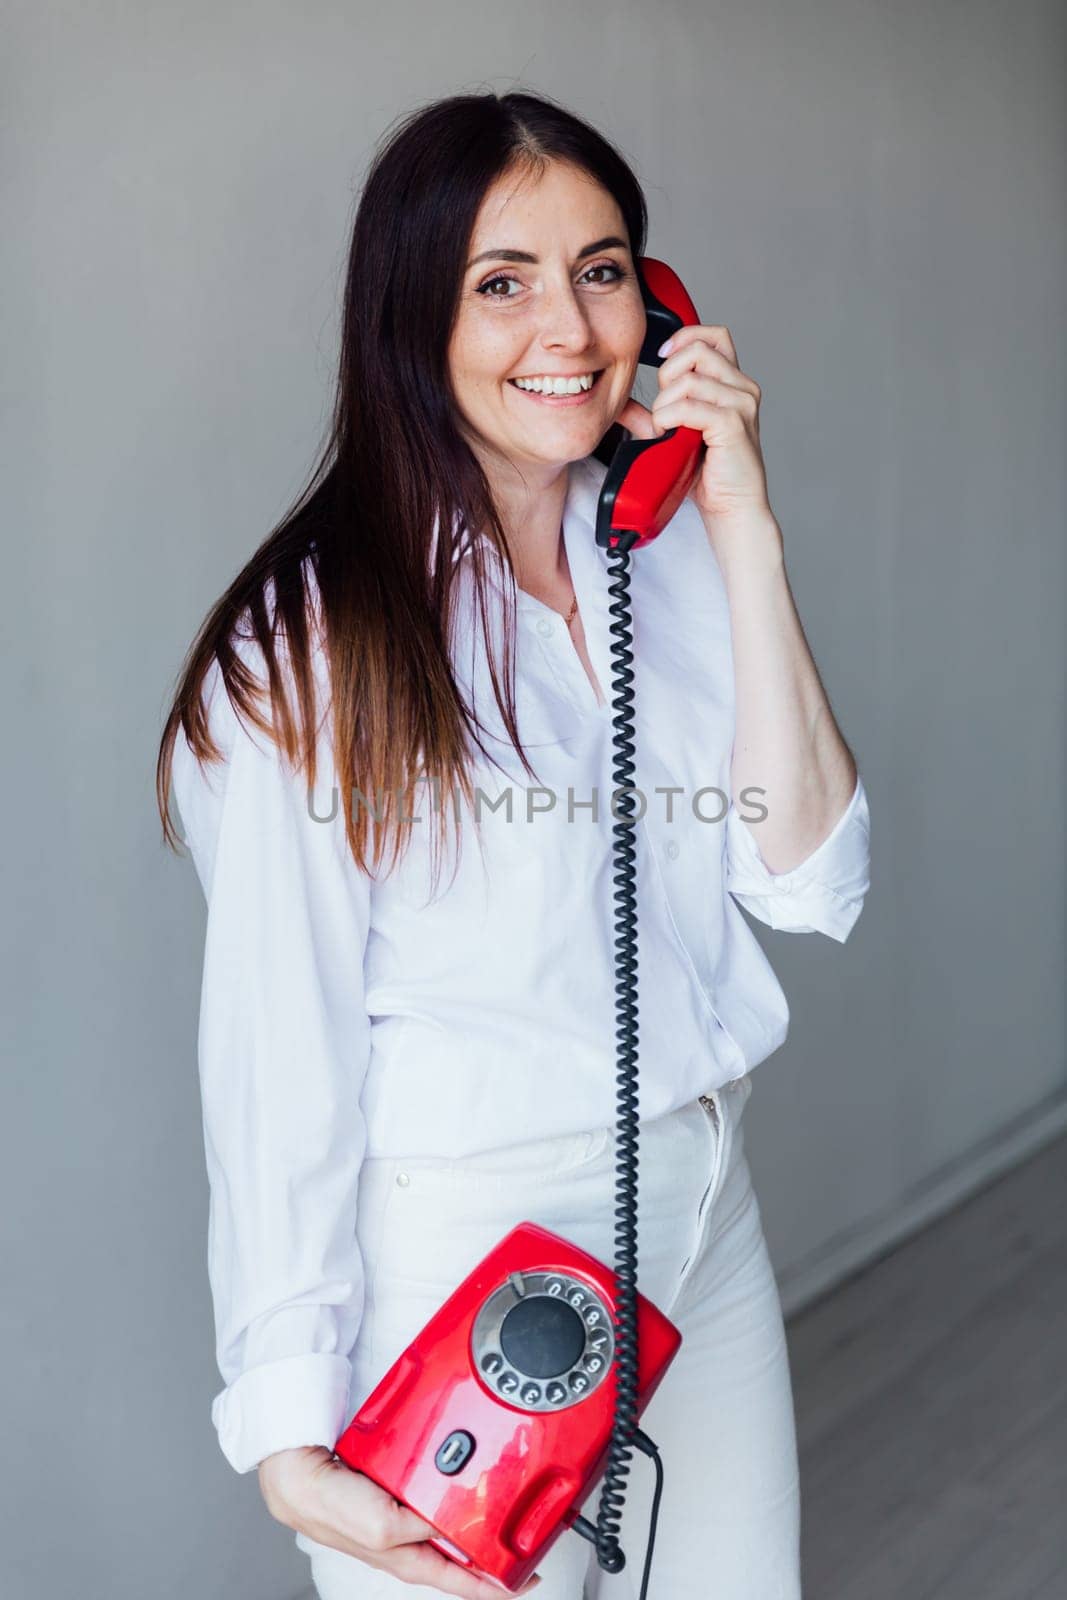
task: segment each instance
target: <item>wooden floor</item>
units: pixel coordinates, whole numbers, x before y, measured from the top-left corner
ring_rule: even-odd
[[[789,1321],[788,1328],[801,1458],[804,1600],[1067,1600],[1067,1139],[1062,1138]]]

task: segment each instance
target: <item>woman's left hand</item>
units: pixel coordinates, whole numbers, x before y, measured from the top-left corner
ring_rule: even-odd
[[[631,397],[618,416],[617,422],[638,438],[652,438],[680,425],[701,432],[706,447],[688,496],[697,506],[715,546],[729,539],[729,531],[774,521],[769,502],[759,436],[760,385],[740,370],[732,337],[725,326],[688,325],[678,330],[670,339],[668,355],[658,370],[660,389],[650,411]]]

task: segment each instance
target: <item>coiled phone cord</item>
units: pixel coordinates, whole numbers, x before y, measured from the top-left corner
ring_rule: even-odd
[[[638,1051],[636,850],[633,837],[634,779],[633,649],[630,552],[639,534],[621,531],[609,549],[611,635],[613,727],[613,846],[614,862],[617,1127],[616,1280],[617,1287],[615,1408],[608,1458],[594,1530],[589,1531],[602,1570],[620,1572],[626,1561],[618,1540],[625,1479],[635,1444],[654,1459],[656,1484],[640,1599],[646,1596],[662,1482],[662,1464],[655,1446],[636,1426],[638,1413],[637,1258],[638,1125],[637,1061]]]

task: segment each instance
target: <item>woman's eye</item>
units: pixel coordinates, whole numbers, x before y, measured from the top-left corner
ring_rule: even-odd
[[[587,270],[590,272],[596,272],[609,271],[614,273],[616,280],[625,276],[623,269],[611,262],[607,262],[598,264]]]
[[[497,273],[478,286],[476,293],[487,299],[498,299],[515,298],[516,296],[508,292],[500,293],[491,292],[496,284],[518,284],[521,280],[510,274]],[[625,275],[623,269],[612,262],[603,262],[588,268],[582,276],[587,277],[592,273],[612,272],[615,279],[607,279],[608,282],[620,279]]]
[[[515,283],[519,280],[507,275],[496,275],[479,286],[476,292],[487,298],[512,298],[510,294],[493,294],[488,292],[497,284]]]

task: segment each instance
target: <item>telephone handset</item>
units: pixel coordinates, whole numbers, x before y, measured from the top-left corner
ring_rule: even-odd
[[[609,468],[600,493],[596,535],[598,546],[614,548],[622,534],[637,533],[626,548],[641,548],[657,537],[678,509],[692,483],[703,451],[703,436],[697,429],[677,427],[654,439],[632,439],[622,427],[615,423],[592,453]],[[699,323],[699,315],[679,278],[666,263],[646,256],[637,259],[636,268],[646,310],[646,333],[639,357],[640,365],[661,366],[658,347],[680,327]]]
[[[632,839],[634,762],[629,552],[656,539],[684,499],[698,468],[704,439],[698,430],[677,427],[656,438],[638,441],[615,423],[593,453],[608,467],[597,506],[596,543],[609,552],[612,604],[613,813],[617,1074],[615,1270],[535,1222],[521,1222],[471,1271],[379,1381],[337,1441],[334,1453],[434,1526],[431,1544],[459,1564],[511,1592],[521,1588],[556,1539],[571,1527],[596,1546],[600,1567],[616,1573],[626,1562],[618,1541],[623,1481],[634,1444],[653,1459],[657,1479],[640,1598],[646,1599],[663,1470],[656,1446],[636,1425],[681,1345],[681,1332],[637,1289],[637,930],[635,852]],[[643,256],[635,262],[648,322],[639,362],[659,366],[658,346],[677,329],[700,319],[677,275],[663,262]],[[577,1509],[604,1475],[596,1524],[588,1522]]]

